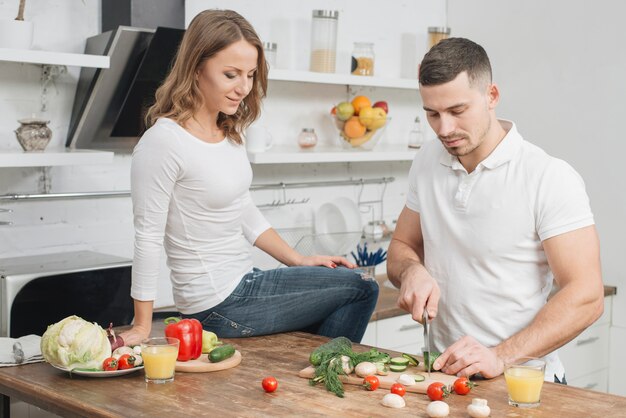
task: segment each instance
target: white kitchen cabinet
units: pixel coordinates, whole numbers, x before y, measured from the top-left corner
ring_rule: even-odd
[[[608,377],[610,341],[609,335],[610,331],[611,319],[612,297],[606,297],[604,313],[596,322],[574,339],[559,350],[559,355],[564,365],[568,384],[573,386],[601,391],[606,391],[608,387]]]
[[[20,150],[12,151],[0,151],[0,168],[7,167],[33,167],[67,165],[111,163],[113,159],[113,152],[85,150],[61,149],[25,152]],[[109,68],[110,60],[108,56],[69,53],[48,51],[12,49],[0,48],[0,61],[9,62],[33,64],[45,66],[73,66],[95,68]]]

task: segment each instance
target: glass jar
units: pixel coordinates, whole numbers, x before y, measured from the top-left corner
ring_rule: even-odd
[[[353,75],[374,76],[374,65],[375,59],[374,52],[374,43],[362,42],[355,42],[352,54],[351,72]]]
[[[317,136],[313,128],[303,128],[298,136],[297,141],[299,146],[304,149],[313,147],[317,144],[318,140]]]
[[[266,60],[271,68],[276,68],[277,45],[276,43],[272,42],[263,42],[264,53],[265,55]]]
[[[41,119],[31,118],[18,120],[18,122],[22,125],[15,130],[18,141],[25,151],[40,151],[44,150],[50,141],[52,136],[52,131],[47,125],[49,121]]]
[[[449,27],[428,27],[429,39],[429,48],[431,48],[435,45],[440,41],[449,37],[451,30]]]
[[[313,10],[312,17],[310,69],[315,72],[334,73],[335,69],[337,41],[338,11],[328,10]]]
[[[422,128],[421,122],[419,116],[416,116],[414,123],[410,132],[409,133],[408,147],[413,148],[420,148],[424,142],[424,138]]]

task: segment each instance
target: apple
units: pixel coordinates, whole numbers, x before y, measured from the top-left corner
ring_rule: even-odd
[[[336,107],[336,115],[339,120],[345,121],[349,119],[354,115],[355,111],[355,109],[353,105],[349,102],[340,102]]]
[[[360,110],[359,117],[359,121],[369,130],[375,130],[385,125],[386,121],[386,113],[383,108],[377,107],[376,108],[370,107],[366,107]]]
[[[387,101],[378,101],[371,107],[376,108],[380,108],[384,110],[386,115],[389,113]]]

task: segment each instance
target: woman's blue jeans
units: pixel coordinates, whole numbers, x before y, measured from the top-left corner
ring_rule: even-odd
[[[246,337],[300,330],[333,338],[339,336],[344,336],[355,342],[360,342],[376,305],[378,293],[378,284],[372,277],[359,270],[353,270],[341,267],[334,269],[323,267],[289,267],[264,271],[255,268],[252,272],[245,275],[239,284],[228,298],[218,305],[205,311],[182,317],[199,319],[204,329],[215,332],[219,337]]]

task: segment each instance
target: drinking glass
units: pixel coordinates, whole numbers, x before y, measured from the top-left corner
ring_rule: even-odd
[[[533,408],[540,405],[540,395],[542,386],[544,381],[545,365],[545,361],[537,358],[528,357],[524,357],[510,364],[506,364],[504,374],[508,391],[510,405],[523,408]]]
[[[145,375],[145,381],[148,383],[166,383],[174,380],[175,366],[179,348],[179,341],[177,338],[165,337],[147,338],[142,342],[141,346]]]

